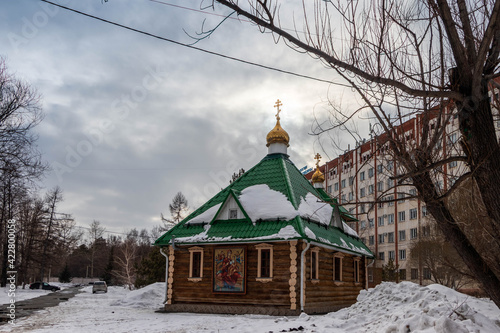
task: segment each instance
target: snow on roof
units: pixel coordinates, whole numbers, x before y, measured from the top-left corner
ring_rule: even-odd
[[[298,210],[301,217],[306,218],[317,221],[325,225],[329,225],[333,211],[333,207],[329,204],[321,201],[311,193],[308,193],[305,198],[302,198]],[[359,237],[357,233],[344,222],[343,223],[344,232],[348,234],[357,238]]]
[[[213,206],[197,216],[188,221],[187,223],[192,224],[207,223],[211,222],[217,212],[222,204],[223,203],[219,203],[219,204]]]
[[[329,225],[331,218],[333,210],[330,204],[321,201],[315,196],[311,193],[308,193],[305,198],[302,198],[298,209],[300,216],[307,219],[315,220],[325,225]]]
[[[247,241],[254,241],[274,239],[282,239],[286,240],[292,238],[297,238],[301,235],[295,230],[293,226],[289,225],[284,227],[280,229],[278,233],[273,234],[269,235],[250,238],[233,238],[232,236],[222,237],[207,237],[207,233],[210,228],[210,225],[205,225],[205,231],[198,234],[192,236],[175,238],[175,241],[182,243],[195,243],[210,242]]]
[[[274,220],[278,219],[283,220],[291,220],[299,214],[285,195],[278,191],[270,189],[268,185],[262,184],[248,187],[241,191],[239,198],[239,200],[249,217],[254,222],[260,219],[265,220]]]
[[[344,232],[350,235],[358,238],[359,237],[356,231],[355,231],[351,228],[344,222],[343,223],[342,221],[343,225]]]

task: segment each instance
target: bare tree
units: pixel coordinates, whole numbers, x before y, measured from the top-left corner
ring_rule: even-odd
[[[119,252],[115,259],[115,262],[118,268],[112,272],[121,282],[126,284],[131,291],[135,283],[136,271],[136,258],[137,244],[134,239],[128,237],[119,247],[118,252]]]
[[[19,211],[19,204],[25,199],[28,185],[34,186],[33,181],[40,178],[47,167],[41,160],[41,155],[36,146],[37,137],[32,130],[43,118],[39,94],[29,84],[20,80],[8,71],[4,58],[0,57],[0,183],[1,189],[0,224],[0,235],[2,260],[1,275],[1,285],[4,286],[6,282],[7,262],[7,243],[5,239],[7,232],[7,220],[15,218]]]
[[[94,276],[94,268],[97,254],[99,250],[99,244],[104,241],[103,236],[106,230],[106,228],[102,226],[100,222],[95,219],[90,225],[88,232],[89,240],[89,252],[91,268],[90,271],[90,277],[93,278]]]
[[[366,112],[381,126],[381,132],[375,133],[385,141],[400,168],[394,177],[398,185],[412,185],[450,244],[454,247],[496,305],[500,307],[500,271],[498,263],[483,255],[456,218],[459,208],[446,199],[467,180],[476,188],[487,219],[483,227],[495,239],[489,250],[500,253],[500,167],[500,149],[494,126],[494,118],[488,92],[497,87],[495,79],[498,72],[500,48],[500,1],[488,0],[478,2],[469,0],[421,0],[410,2],[390,0],[356,1],[303,1],[301,8],[288,8],[294,4],[263,0],[212,0],[212,5],[219,3],[254,22],[264,31],[271,31],[279,42],[280,37],[291,47],[319,59],[347,82],[360,97],[363,103],[359,108],[350,112],[340,109],[337,115],[342,121],[329,127],[318,126],[318,133],[341,127],[357,113]],[[438,150],[445,139],[445,125],[456,116],[461,134],[459,153],[453,157]],[[463,164],[463,172],[457,175],[452,186],[440,188],[436,184],[440,169],[447,163],[457,161]],[[418,115],[422,136],[418,141],[407,137],[402,127],[406,120]],[[292,33],[282,25],[291,14],[290,25],[302,19],[303,31]],[[286,11],[290,15],[280,16],[280,11]],[[293,17],[299,11],[303,12],[299,18]]]

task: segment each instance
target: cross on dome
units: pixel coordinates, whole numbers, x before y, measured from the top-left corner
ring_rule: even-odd
[[[280,119],[279,114],[281,111],[280,106],[282,106],[283,105],[279,99],[278,99],[274,106],[275,107],[277,108],[277,112],[276,117],[278,120]]]
[[[315,159],[317,160],[316,165],[318,167],[319,167],[319,163],[321,158],[321,155],[318,153],[317,153],[314,158]]]

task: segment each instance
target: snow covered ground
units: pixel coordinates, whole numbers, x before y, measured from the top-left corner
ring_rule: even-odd
[[[27,284],[23,290],[20,286],[15,291],[15,297],[16,301],[20,301],[37,297],[51,293],[47,290],[30,290]],[[9,288],[8,284],[6,288],[0,288],[0,304],[7,304],[10,300],[9,295],[8,297],[9,292]],[[61,290],[65,289],[72,286],[72,284],[51,282],[50,284],[61,288]]]
[[[408,282],[398,283],[384,283],[359,295],[357,303],[350,307],[330,314],[313,316],[304,314],[299,317],[276,317],[257,315],[209,315],[184,313],[178,314],[155,313],[154,309],[160,308],[164,293],[164,284],[157,283],[135,291],[129,291],[122,287],[109,287],[108,294],[92,294],[91,287],[85,287],[82,293],[56,307],[49,308],[18,321],[16,326],[7,324],[0,327],[0,332],[69,332],[73,333],[88,332],[105,333],[114,332],[184,332],[188,333],[203,332],[288,332],[292,331],[315,332],[383,332],[460,333],[465,332],[500,333],[500,311],[491,301],[467,296],[439,285],[424,287]]]

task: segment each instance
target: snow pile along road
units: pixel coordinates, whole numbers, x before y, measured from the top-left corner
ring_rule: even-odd
[[[136,308],[147,308],[158,309],[163,306],[163,301],[165,297],[165,283],[155,283],[142,288],[131,291],[123,298],[111,303],[111,306],[122,306]]]
[[[323,327],[338,328],[348,332],[425,332],[450,333],[473,332],[500,332],[500,311],[491,301],[479,299],[465,295],[443,286],[435,284],[425,287],[409,282],[403,282],[398,284],[385,282],[372,289],[362,291],[358,297],[358,302],[351,307],[326,315],[322,322],[327,325]],[[325,323],[331,319],[330,325]]]

